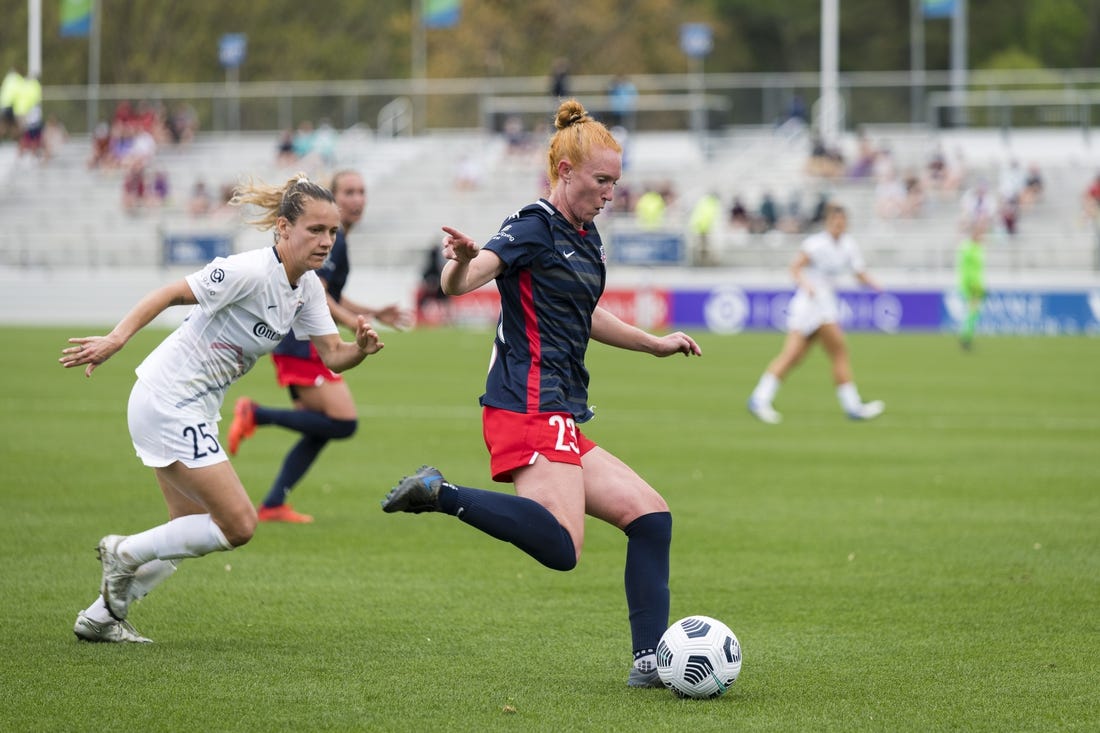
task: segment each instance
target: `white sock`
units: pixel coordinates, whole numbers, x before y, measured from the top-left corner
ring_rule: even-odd
[[[108,610],[101,594],[93,604],[84,610],[84,615],[98,623],[109,623],[115,620]]]
[[[837,386],[837,396],[840,404],[845,411],[850,412],[856,412],[862,405],[862,400],[855,385],[851,381]]]
[[[651,672],[657,668],[657,662],[655,653],[649,653],[634,659],[633,666],[641,672],[646,673]]]
[[[761,376],[752,394],[752,400],[757,403],[771,405],[778,391],[780,384],[779,379],[771,373],[766,371]]]
[[[155,559],[167,560],[203,556],[212,552],[231,550],[232,546],[209,514],[183,516],[156,527],[128,537],[118,544],[118,554],[123,560],[135,565],[141,565]]]
[[[130,589],[129,596],[131,602],[142,599],[153,589],[173,574],[176,570],[181,559],[169,560],[155,559],[145,563],[136,570]]]
[[[154,588],[169,577],[176,571],[179,560],[163,560],[155,559],[141,565],[134,573],[134,579],[130,587],[129,598],[131,602],[142,599]],[[85,609],[84,614],[96,622],[105,623],[114,622],[114,618],[109,612],[101,594],[92,605]]]

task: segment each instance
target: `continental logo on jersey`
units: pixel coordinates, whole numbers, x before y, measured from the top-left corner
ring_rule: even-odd
[[[264,322],[257,322],[252,329],[252,333],[259,338],[263,338],[277,342],[282,340],[286,335],[277,331]]]
[[[515,237],[508,232],[513,226],[509,224],[501,229],[500,231],[491,238],[491,240],[497,240],[506,239],[510,242],[515,242]]]

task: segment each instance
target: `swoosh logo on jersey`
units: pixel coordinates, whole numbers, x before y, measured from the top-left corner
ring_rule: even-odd
[[[564,256],[567,260],[569,258],[577,252],[574,250],[566,253],[564,253]]]

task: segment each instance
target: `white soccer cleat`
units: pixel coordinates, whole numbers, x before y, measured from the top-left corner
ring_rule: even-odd
[[[749,412],[763,422],[769,424],[777,424],[781,422],[782,416],[768,403],[763,403],[750,399],[747,405]]]
[[[97,553],[102,565],[102,578],[101,593],[111,615],[120,621],[125,620],[130,600],[130,589],[134,579],[134,569],[125,565],[119,557],[117,551],[118,546],[126,537],[118,535],[108,535],[101,539],[97,547]]]
[[[96,622],[81,611],[78,615],[73,629],[74,633],[79,640],[90,642],[117,643],[152,643],[151,639],[141,636],[129,622],[123,621]]]
[[[862,404],[854,411],[850,411],[846,414],[853,420],[871,420],[881,415],[885,410],[884,402],[880,400],[875,400],[870,402]]]

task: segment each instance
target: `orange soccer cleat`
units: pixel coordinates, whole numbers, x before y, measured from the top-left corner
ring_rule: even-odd
[[[258,517],[260,522],[312,523],[315,519],[310,515],[298,513],[288,504],[283,504],[275,507],[260,506],[258,510]]]
[[[240,397],[235,404],[233,421],[230,426],[228,434],[228,448],[230,455],[236,455],[242,440],[251,437],[256,431],[255,413],[256,403],[246,397]]]

